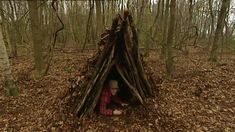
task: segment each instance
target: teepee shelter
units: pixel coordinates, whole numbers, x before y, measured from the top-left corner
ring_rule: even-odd
[[[106,33],[103,34],[101,40],[99,44],[99,49],[97,53],[90,59],[89,59],[84,71],[81,74],[76,80],[76,84],[71,87],[73,98],[72,102],[74,107],[74,111],[80,119],[91,114],[99,103],[100,96],[105,82],[110,79],[115,79],[119,81],[120,95],[131,102],[134,102],[138,104],[144,104],[146,98],[153,96],[153,88],[155,85],[153,80],[149,74],[146,74],[146,70],[143,65],[141,57],[138,50],[138,42],[137,33],[133,21],[132,17],[127,10],[122,18],[119,14],[115,19],[114,19],[110,30],[106,30]]]

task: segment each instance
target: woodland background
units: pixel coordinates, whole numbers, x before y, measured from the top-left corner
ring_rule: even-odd
[[[203,131],[233,131],[235,127],[235,108],[234,104],[235,90],[235,40],[234,36],[235,22],[234,0],[113,0],[51,1],[28,1],[8,0],[0,2],[1,27],[0,38],[0,73],[1,78],[0,87],[0,130],[10,131],[14,130],[19,131],[33,130],[37,131],[48,130],[54,131],[67,130],[73,131],[78,130],[131,130],[184,131],[188,130]],[[149,100],[147,107],[134,108],[129,117],[118,117],[108,118],[96,115],[98,118],[87,119],[79,124],[75,117],[63,111],[62,107],[64,95],[68,92],[70,85],[69,79],[78,76],[86,61],[98,47],[98,43],[103,32],[110,27],[112,20],[118,13],[122,14],[125,10],[129,10],[133,16],[139,37],[140,45],[139,49],[142,53],[145,61],[153,69],[155,80],[159,89],[159,96]],[[19,95],[17,96],[5,96],[7,95]]]

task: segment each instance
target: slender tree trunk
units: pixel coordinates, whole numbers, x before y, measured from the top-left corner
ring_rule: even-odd
[[[33,43],[34,57],[35,62],[36,78],[39,78],[45,75],[45,63],[43,57],[43,46],[44,46],[43,42],[41,38],[41,32],[39,20],[39,14],[37,6],[37,0],[33,1],[28,1],[29,8],[29,12],[31,25],[31,30]]]
[[[172,49],[174,35],[175,29],[175,14],[176,0],[171,0],[170,7],[170,21],[169,25],[168,34],[166,46],[166,64],[167,76],[170,77],[172,76],[173,71],[174,67],[173,64]]]
[[[141,37],[140,38],[141,34],[141,33],[143,22],[143,13],[144,15],[146,1],[144,0],[139,1],[140,5],[141,3],[139,11],[137,13],[137,30],[139,37],[140,39]]]
[[[4,44],[2,32],[2,26],[0,23],[0,66],[3,72],[3,74],[5,81],[6,95],[13,96],[19,95],[18,94],[18,89],[14,81],[11,71],[11,69],[7,53],[5,44]]]
[[[89,2],[90,9],[89,11],[89,15],[87,21],[86,29],[86,33],[83,45],[82,50],[82,52],[85,48],[88,40],[89,35],[89,31],[92,30],[90,29],[94,27],[90,24],[92,24],[93,11],[94,7],[94,0],[91,1],[91,0]],[[93,40],[94,42],[93,33],[90,34],[92,38],[92,42]]]
[[[171,0],[166,0],[165,12],[164,16],[163,31],[162,44],[161,53],[161,57],[165,57],[166,55],[166,50],[167,36],[168,32],[167,34],[168,25],[168,21],[169,9],[169,1]]]
[[[105,1],[104,0],[100,2],[102,2],[102,25],[105,26],[106,25],[105,20],[106,22],[105,11]]]
[[[209,61],[215,62],[219,61],[217,60],[218,58],[219,42],[219,38],[221,33],[222,33],[224,26],[224,22],[226,15],[227,12],[226,12],[229,6],[230,2],[230,0],[223,0],[222,3],[222,4],[219,14],[217,22],[217,26],[213,42],[213,44],[209,59]]]
[[[152,24],[153,23],[150,31],[151,31],[151,33],[154,35],[155,31],[158,29],[158,25],[156,25],[156,28],[155,25],[160,15],[160,8],[161,6],[160,6],[161,5],[161,0],[158,1],[157,3],[157,12]],[[154,27],[155,27],[155,28]],[[155,29],[155,30],[154,30]]]
[[[12,44],[13,52],[13,56],[16,57],[18,56],[18,46],[16,45],[22,45],[23,38],[21,32],[21,24],[22,26],[21,22],[22,23],[19,19],[18,16],[19,18],[19,10],[17,10],[16,2],[15,2],[11,0],[9,0],[9,3],[11,8],[12,14],[11,19],[12,17],[12,23],[11,21],[12,25],[12,32],[11,30],[12,35],[13,39],[12,37],[13,43],[12,42],[13,46]]]
[[[98,41],[100,37],[99,37],[101,33],[102,29],[102,24],[101,9],[101,1],[100,0],[96,0],[95,2],[96,6],[96,42],[98,42],[97,39]]]
[[[209,37],[209,41],[208,48],[208,50],[211,45],[211,40],[213,35],[214,29],[214,20],[213,7],[213,0],[209,0],[209,7],[210,11],[211,23],[211,29]]]
[[[232,31],[233,27],[231,26],[232,27],[228,27],[229,23],[229,16],[230,2],[229,3],[226,11],[226,15],[224,21],[224,26],[225,32],[223,35],[223,30],[221,31],[222,35],[222,44],[220,53],[221,55],[221,59],[222,59],[224,51],[224,47],[225,49],[228,45],[229,31],[230,28]]]
[[[12,51],[11,55],[12,57],[16,57],[18,56],[17,47],[17,43],[16,45],[17,41],[17,34],[16,29],[17,29],[15,20],[14,13],[16,13],[11,0],[9,0],[9,4],[11,12],[12,13],[10,17],[11,17],[11,26],[9,27],[10,35],[9,33],[10,37],[9,36],[10,40],[10,43],[12,48],[11,51]]]

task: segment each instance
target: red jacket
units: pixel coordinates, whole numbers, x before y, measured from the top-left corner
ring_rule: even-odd
[[[100,114],[104,115],[109,116],[113,115],[113,109],[109,109],[108,110],[107,105],[111,103],[111,101],[116,103],[121,104],[121,101],[119,97],[115,95],[116,96],[112,96],[111,92],[109,87],[106,86],[103,90],[101,94],[100,103],[100,108],[99,106],[100,110]]]

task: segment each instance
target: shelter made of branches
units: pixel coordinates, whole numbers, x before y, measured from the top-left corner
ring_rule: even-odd
[[[139,53],[138,46],[138,38],[135,26],[134,27],[133,19],[129,12],[125,10],[123,18],[119,15],[114,19],[110,30],[106,30],[106,33],[103,34],[101,40],[99,44],[99,50],[88,62],[80,76],[76,79],[76,83],[72,87],[70,93],[72,93],[72,97],[71,102],[73,106],[73,110],[78,117],[81,118],[85,117],[91,114],[94,110],[99,102],[100,97],[105,81],[113,74],[118,74],[119,79],[127,86],[123,89],[135,103],[143,104],[146,98],[153,96],[153,92],[154,82],[150,74],[146,74],[146,70],[143,65],[143,61]],[[114,72],[111,74],[109,73]]]

